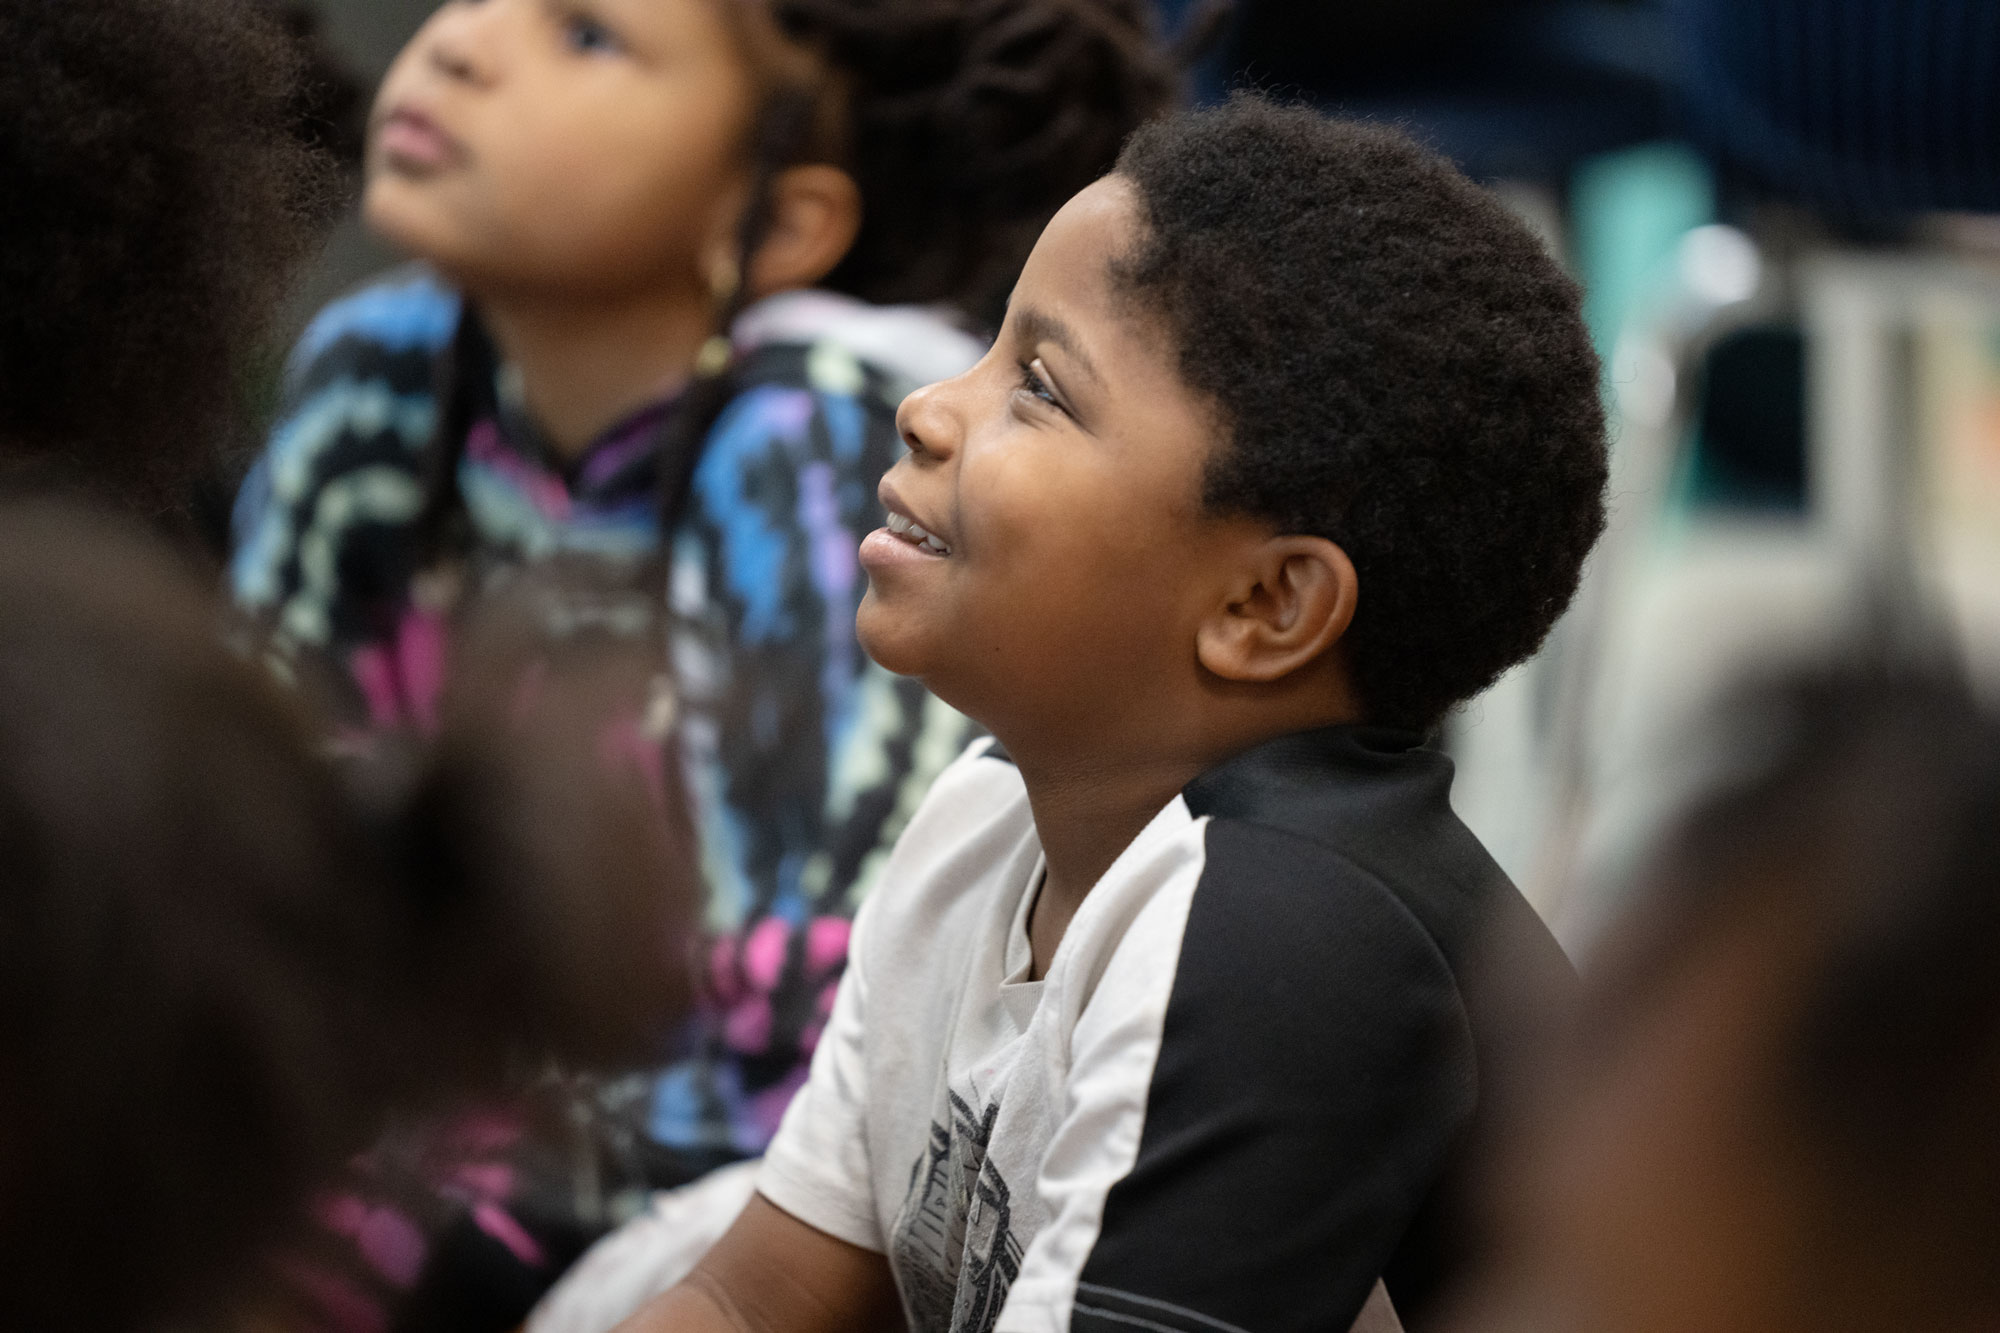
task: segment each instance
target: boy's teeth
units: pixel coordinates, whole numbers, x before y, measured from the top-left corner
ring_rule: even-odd
[[[897,513],[889,513],[886,525],[892,533],[939,555],[948,555],[950,549],[947,545],[909,518]]]

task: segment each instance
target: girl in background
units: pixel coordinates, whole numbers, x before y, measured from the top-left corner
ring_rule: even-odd
[[[233,591],[272,630],[273,656],[290,670],[328,674],[345,694],[351,740],[432,727],[460,608],[524,577],[538,586],[550,633],[589,627],[670,651],[684,762],[702,839],[711,933],[707,1014],[654,1076],[593,1090],[575,1110],[576,1142],[549,1144],[506,1199],[508,1223],[401,1195],[452,1260],[376,1268],[381,1296],[410,1291],[417,1311],[493,1306],[476,1326],[507,1327],[590,1238],[661,1188],[761,1150],[801,1080],[846,957],[847,920],[928,781],[964,743],[965,722],[914,685],[870,667],[853,640],[858,538],[882,522],[874,486],[901,448],[892,415],[906,389],[971,365],[1035,234],[1063,200],[1108,168],[1128,131],[1170,101],[1177,80],[1138,0],[453,0],[415,38],[384,81],[371,130],[365,212],[374,229],[423,261],[328,308],[294,353],[288,405],[237,506]]]

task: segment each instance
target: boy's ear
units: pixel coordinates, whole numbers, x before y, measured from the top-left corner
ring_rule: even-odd
[[[1282,536],[1261,541],[1227,592],[1226,600],[1204,619],[1197,630],[1197,655],[1203,667],[1222,679],[1247,683],[1270,683],[1303,669],[1326,654],[1349,628],[1358,602],[1359,582],[1351,561],[1343,549],[1327,539],[1309,536]]]
[[[770,225],[746,276],[753,298],[818,283],[839,264],[853,245],[862,220],[862,201],[858,183],[845,171],[832,165],[812,164],[790,168],[778,174],[770,186]]]

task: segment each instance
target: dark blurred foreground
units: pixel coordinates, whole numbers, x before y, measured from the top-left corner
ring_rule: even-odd
[[[1817,671],[1743,694],[1692,747],[1711,777],[1648,854],[1631,906],[1593,957],[1581,1024],[1560,1056],[1495,1195],[1505,1256],[1462,1324],[1483,1333],[1688,1333],[1992,1329],[2000,1318],[2000,1137],[2000,757],[2000,721],[1948,673],[1852,668]]]
[[[308,1216],[307,1196],[398,1119],[465,1107],[550,1065],[609,1070],[654,1059],[687,997],[685,938],[694,864],[670,783],[638,767],[620,729],[644,677],[587,650],[525,659],[504,621],[482,642],[491,671],[471,674],[432,749],[336,759],[299,698],[224,645],[224,620],[202,583],[145,533],[88,511],[44,502],[0,502],[0,1251],[8,1255],[8,1327],[131,1331],[175,1320],[221,1328],[251,1312],[284,1324],[279,1265]]]

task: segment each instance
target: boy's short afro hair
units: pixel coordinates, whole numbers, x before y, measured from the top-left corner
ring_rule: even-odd
[[[1344,548],[1360,575],[1360,608],[1341,648],[1369,721],[1424,731],[1536,649],[1573,597],[1584,560],[1603,527],[1607,458],[1598,362],[1579,314],[1580,292],[1523,224],[1437,156],[1399,133],[1241,94],[1221,108],[1156,121],[1133,136],[1115,170],[1136,187],[1145,234],[1114,276],[1147,309],[1164,318],[1186,382],[1217,404],[1230,436],[1209,464],[1205,500],[1212,511],[1264,517],[1286,532],[1322,535]]]
[[[245,393],[249,359],[296,263],[307,255],[327,213],[335,178],[301,133],[303,58],[266,0],[0,0],[0,356],[0,470],[48,473],[152,507],[170,501],[182,480],[209,460]]]

